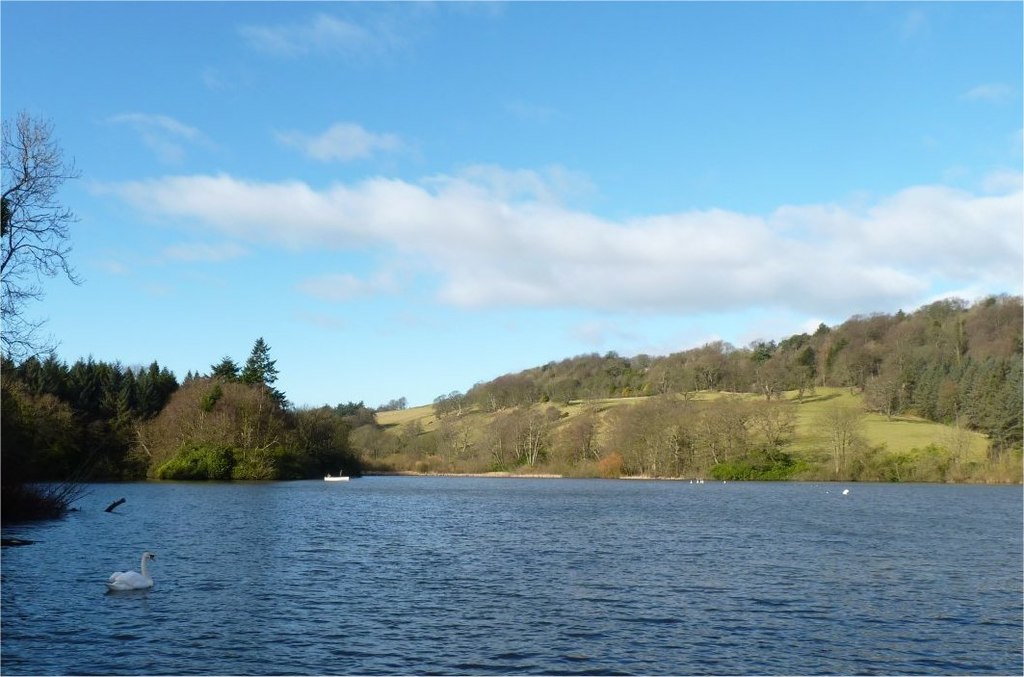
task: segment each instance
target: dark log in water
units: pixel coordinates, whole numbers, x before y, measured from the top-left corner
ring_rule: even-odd
[[[126,498],[120,498],[109,505],[105,508],[105,512],[111,512],[118,506],[126,502]]]

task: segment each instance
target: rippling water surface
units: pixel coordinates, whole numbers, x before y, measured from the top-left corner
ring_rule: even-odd
[[[7,674],[952,674],[1022,674],[1022,492],[1020,487],[853,485],[847,497],[835,485],[372,477],[346,483],[190,484],[92,485],[78,512],[49,524],[7,528],[3,534],[38,541],[33,545],[2,550],[2,673]],[[107,595],[103,583],[111,571],[136,568],[145,549],[156,552],[153,590]],[[104,506],[120,496],[128,500],[113,513],[103,513]]]

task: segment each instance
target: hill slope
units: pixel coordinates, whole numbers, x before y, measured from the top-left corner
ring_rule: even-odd
[[[849,479],[891,481],[966,481],[1015,482],[1020,480],[1020,453],[1012,452],[990,459],[985,435],[907,415],[889,417],[876,413],[863,413],[863,396],[844,388],[822,388],[800,399],[797,392],[784,393],[784,399],[770,403],[750,394],[701,393],[689,398],[640,397],[577,401],[562,405],[534,404],[513,411],[489,412],[476,408],[439,417],[432,405],[378,414],[382,429],[374,448],[361,451],[376,469],[428,472],[459,472],[514,471],[530,473],[555,473],[570,476],[617,476],[634,474],[741,478],[744,459],[754,459],[750,479]],[[692,462],[674,467],[688,472],[651,472],[641,458],[658,444],[650,439],[638,442],[636,438],[656,437],[671,429],[678,442],[673,450],[690,449]],[[720,408],[747,407],[734,421],[734,427],[717,435],[745,438],[715,460],[699,450],[716,436],[703,431]],[[853,438],[841,473],[832,473],[833,442],[825,419],[833,411],[848,411],[854,414]],[[763,404],[782,409],[782,419],[789,417],[775,449],[769,449],[764,436],[752,429]],[[539,452],[533,464],[516,457],[508,464],[494,450],[501,447],[529,448],[531,420]],[[662,411],[648,416],[639,410],[657,405]],[[777,462],[757,465],[767,455],[776,457]],[[585,453],[588,429],[591,453]],[[689,434],[690,444],[677,444]]]
[[[713,476],[717,477],[951,481],[1021,481],[1021,451],[1024,434],[1024,307],[1021,297],[994,296],[970,305],[956,298],[935,302],[908,314],[856,316],[839,325],[774,341],[757,341],[742,349],[720,342],[665,356],[582,355],[477,384],[467,392],[439,396],[432,407],[379,413],[378,426],[354,430],[353,444],[371,464],[394,469],[556,472],[577,475]]]

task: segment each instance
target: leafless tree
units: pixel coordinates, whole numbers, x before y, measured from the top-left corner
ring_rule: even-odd
[[[596,408],[590,406],[563,427],[559,436],[559,448],[565,448],[567,461],[571,465],[589,461],[596,461],[601,454],[597,444],[600,421]]]
[[[748,426],[753,415],[754,404],[736,398],[723,398],[705,403],[695,421],[697,440],[700,451],[709,458],[704,459],[707,465],[714,465],[732,460],[745,454],[750,446]],[[774,403],[763,403],[767,406],[774,406]]]
[[[833,405],[819,415],[818,424],[827,437],[831,449],[834,477],[840,479],[847,469],[850,458],[859,446],[863,444],[862,432],[863,428],[863,412],[858,407],[847,405]]]
[[[748,421],[751,430],[763,443],[765,449],[771,457],[775,458],[791,440],[795,433],[796,417],[794,406],[791,402],[775,400],[774,401],[760,402],[750,410]]]
[[[0,226],[0,319],[4,325],[0,340],[4,354],[13,357],[29,355],[51,349],[36,336],[43,321],[29,319],[26,313],[26,305],[43,297],[42,279],[63,274],[74,283],[80,283],[69,262],[70,246],[69,227],[76,219],[72,211],[59,202],[58,193],[65,181],[80,176],[72,164],[65,163],[62,150],[53,137],[52,123],[34,118],[22,111],[14,121],[4,120],[2,128],[2,222]]]

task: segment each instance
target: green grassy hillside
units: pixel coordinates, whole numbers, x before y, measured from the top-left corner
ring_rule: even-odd
[[[984,457],[987,441],[983,434],[969,431],[958,431],[952,427],[909,415],[894,416],[891,420],[880,414],[866,413],[864,417],[864,435],[868,444],[872,446],[885,445],[890,452],[904,453],[930,445],[947,446],[952,436],[964,436],[971,455],[979,460]],[[860,395],[841,388],[822,388],[815,395],[796,400],[796,393],[786,393],[787,399],[795,404],[797,415],[797,433],[792,446],[794,450],[806,450],[814,447],[820,435],[815,431],[815,420],[821,416],[828,404],[847,404],[853,406],[861,406],[862,399]],[[424,433],[437,429],[438,421],[432,404],[403,410],[381,412],[377,415],[378,423],[392,435],[400,435],[405,428],[414,423],[419,425]],[[641,397],[578,401],[556,407],[567,416],[561,421],[562,425],[573,417],[595,406],[601,413],[619,407],[628,407],[646,399]],[[463,415],[464,419],[483,425],[494,416],[475,409]],[[696,395],[697,400],[709,400],[724,397],[720,393]],[[552,405],[538,403],[534,408],[541,409]],[[752,395],[739,395],[747,399],[761,399]]]
[[[994,460],[988,457],[988,440],[982,434],[905,415],[889,417],[863,411],[862,395],[845,388],[820,388],[813,394],[798,398],[796,392],[785,393],[783,399],[793,413],[791,431],[780,451],[794,460],[792,479],[832,479],[826,471],[832,442],[822,422],[828,411],[838,407],[857,412],[857,448],[846,479],[883,479],[887,480],[1017,482],[1021,481],[1020,453],[1013,453]],[[501,427],[505,412],[484,412],[475,407],[439,420],[432,405],[379,413],[377,422],[384,429],[375,449],[362,449],[373,467],[392,470],[438,472],[483,472],[510,469],[495,466],[484,450],[497,443],[494,430]],[[652,398],[636,397],[575,401],[565,405],[535,404],[527,409],[539,420],[546,420],[547,453],[540,456],[537,463],[518,466],[515,471],[525,473],[554,473],[570,475],[609,475],[600,462],[615,452],[616,437],[612,429],[625,409],[650,402]],[[599,451],[592,460],[568,464],[558,449],[586,417],[597,421],[594,445]],[[689,398],[692,413],[726,398],[755,405],[763,403],[763,397],[720,393],[699,393]],[[477,449],[476,454],[445,451],[454,434],[465,449]]]
[[[963,430],[909,415],[894,416],[890,419],[879,413],[865,413],[863,420],[863,434],[869,446],[876,447],[884,445],[888,451],[896,453],[908,453],[915,449],[922,449],[930,445],[947,446],[953,437],[962,438],[959,443],[966,445],[966,449],[973,460],[983,460],[988,443],[985,436],[979,433]],[[840,404],[858,407],[863,407],[861,396],[846,389],[819,389],[816,395],[805,398],[797,402],[797,436],[793,446],[798,450],[813,446],[821,435],[815,428],[815,423],[823,414],[826,406]]]

